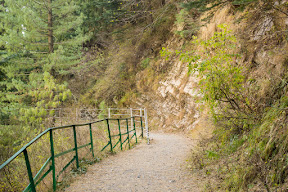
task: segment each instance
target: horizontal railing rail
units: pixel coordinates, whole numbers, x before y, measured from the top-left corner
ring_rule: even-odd
[[[23,147],[11,157],[0,166],[0,171],[10,164],[14,160],[21,154],[23,154],[25,159],[25,163],[28,175],[29,184],[24,190],[25,192],[28,191],[36,192],[36,187],[48,174],[52,172],[53,191],[56,191],[57,185],[57,180],[62,173],[75,161],[77,169],[80,167],[79,162],[79,157],[78,150],[85,147],[90,147],[90,151],[93,158],[95,157],[94,152],[94,146],[92,130],[92,125],[98,123],[102,122],[106,122],[107,129],[108,135],[108,141],[105,146],[100,150],[103,151],[109,146],[111,153],[117,145],[120,145],[120,149],[123,150],[123,145],[127,142],[130,150],[130,142],[135,136],[135,143],[138,142],[137,138],[136,129],[137,127],[135,123],[140,121],[140,126],[141,132],[140,137],[144,138],[143,137],[143,116],[135,115],[135,116],[124,118],[108,118],[95,121],[87,123],[70,125],[49,128],[44,131],[38,135]],[[41,138],[47,134],[49,134],[50,148],[50,156],[35,175],[33,177],[31,166],[27,149],[34,143]],[[68,150],[55,154],[53,132],[60,129],[73,129],[73,137],[74,147]],[[77,137],[77,127],[82,127],[85,126],[89,126],[89,133],[90,137],[88,143],[78,146]],[[67,154],[73,152],[75,153],[72,159],[65,165],[63,169],[56,174],[55,159],[59,157]],[[114,129],[112,134],[111,128],[111,123],[115,121],[118,128],[116,135]],[[122,120],[125,125],[123,130],[123,124],[121,125]],[[112,143],[115,139],[112,138],[116,138],[116,143]],[[129,127],[129,121],[133,123]],[[49,166],[48,170],[44,171]]]

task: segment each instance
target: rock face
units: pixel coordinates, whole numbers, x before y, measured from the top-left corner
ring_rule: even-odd
[[[160,127],[166,130],[181,130],[193,134],[196,138],[210,136],[213,129],[213,124],[206,111],[202,110],[203,106],[200,102],[201,94],[198,87],[199,79],[196,74],[188,74],[188,70],[187,63],[180,62],[176,55],[175,58],[170,59],[172,66],[166,77],[159,82],[156,90],[150,90],[142,94],[142,97],[138,100],[138,104],[147,107],[149,111],[150,125],[152,124],[152,127]],[[200,39],[207,39],[213,36],[213,35],[217,30],[217,25],[225,23],[228,25],[233,25],[234,20],[234,16],[230,14],[231,6],[227,6],[217,11],[209,24],[206,24],[201,27],[198,35]],[[164,46],[173,49],[171,50],[181,49],[183,44],[183,40],[179,40],[179,37],[174,36],[167,41]],[[175,29],[171,29],[176,31],[180,29],[176,24]],[[165,59],[161,57],[162,61],[163,65],[165,65]]]
[[[162,101],[160,105],[155,103],[154,110],[160,109],[160,110],[165,112],[163,117],[164,121],[163,126],[169,128],[169,127],[179,129],[191,129],[195,120],[199,117],[199,113],[197,109],[197,105],[195,102],[195,98],[200,95],[196,89],[197,81],[195,77],[188,75],[188,69],[186,65],[179,62],[172,68],[169,74],[165,80],[160,82],[160,85],[156,93]]]
[[[265,17],[256,30],[254,34],[254,36],[253,40],[258,40],[263,36],[264,36],[266,32],[269,32],[272,28],[274,24],[273,21],[272,17],[267,17],[269,16]]]
[[[277,17],[282,19],[276,19],[270,15],[263,15],[255,10],[253,14],[259,17],[259,19],[251,19],[243,20],[239,23],[234,22],[246,16],[243,11],[233,15],[233,8],[229,5],[218,10],[211,19],[210,23],[201,27],[197,38],[205,40],[209,38],[218,30],[216,25],[225,24],[234,33],[238,40],[239,46],[239,50],[243,59],[239,60],[239,66],[243,67],[248,79],[253,79],[256,85],[258,93],[257,94],[259,98],[264,97],[271,87],[270,85],[280,83],[283,76],[287,66],[287,43],[278,43],[282,41],[279,34],[273,32],[276,26],[286,26],[287,18]],[[201,98],[201,94],[197,88],[199,80],[196,73],[188,75],[188,68],[186,63],[181,63],[175,54],[169,61],[172,66],[164,79],[163,77],[160,82],[155,82],[157,89],[151,88],[144,92],[142,90],[142,96],[137,103],[142,106],[146,106],[149,111],[150,127],[159,127],[169,130],[197,131],[197,135],[202,133],[206,134],[209,130],[213,130],[211,120],[205,110],[201,110],[202,105],[196,101]],[[163,46],[171,49],[174,51],[182,47],[183,43],[178,37],[174,36],[169,39]],[[161,66],[165,66],[165,58],[160,58]],[[174,30],[178,30],[176,25]],[[278,31],[280,35],[283,32]]]
[[[198,80],[197,74],[189,75],[188,70],[187,64],[181,62],[177,59],[175,59],[174,64],[169,72],[166,77],[158,83],[158,89],[144,93],[138,101],[138,105],[146,106],[148,109],[150,128],[155,129],[159,128],[170,131],[174,131],[179,130],[184,131],[190,133],[196,131],[199,133],[193,135],[197,138],[201,137],[204,135],[206,136],[207,129],[211,129],[212,125],[207,117],[206,113],[200,111],[200,104],[195,102],[202,96],[197,88]],[[199,134],[203,130],[203,134]]]

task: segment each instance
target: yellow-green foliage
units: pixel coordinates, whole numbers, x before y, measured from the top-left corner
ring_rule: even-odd
[[[66,181],[65,177],[66,173],[70,173],[71,169],[81,174],[86,171],[87,164],[91,164],[97,162],[109,152],[108,147],[105,151],[101,152],[101,149],[106,146],[109,140],[107,129],[106,121],[92,124],[92,130],[95,158],[92,157],[90,145],[84,148],[78,149],[78,153],[81,167],[77,171],[75,168],[75,162],[71,164],[65,172],[61,173],[59,177],[57,177],[57,182]],[[0,192],[17,191],[22,191],[29,184],[25,161],[23,155],[21,155],[10,163],[10,164],[0,171]],[[33,175],[35,175],[46,161],[51,155],[50,137],[49,132],[27,148],[30,164],[32,168]],[[54,151],[55,155],[68,150],[73,149],[75,144],[73,134],[72,127],[68,128],[62,129],[57,129],[53,131]],[[77,142],[79,146],[90,142],[90,135],[89,126],[85,126],[81,127],[76,127],[77,133]],[[56,176],[60,172],[75,155],[74,151],[71,152],[56,158]],[[42,191],[49,191],[52,187],[52,175],[48,174],[42,182],[37,186],[37,190]],[[5,140],[1,140],[0,144],[7,142],[11,142],[8,138],[10,138],[15,134],[14,138],[18,138],[16,134],[21,134],[21,127],[19,127],[19,133],[11,132],[12,136],[9,137],[10,132],[0,132],[1,136],[9,136]],[[117,121],[110,121],[110,130],[113,135],[119,134],[119,130]],[[122,133],[126,132],[127,129],[126,124],[126,120],[120,121]],[[114,137],[112,142],[114,145],[119,141],[119,137]],[[114,149],[114,153],[120,151],[119,146]],[[132,146],[135,142],[135,138],[129,142]],[[123,150],[128,148],[127,142],[123,146]],[[1,162],[8,159],[2,159],[2,153],[1,156]],[[45,170],[47,171],[50,167],[49,164]],[[104,102],[100,106],[106,107]],[[0,149],[7,150],[0,145]],[[29,142],[28,138],[24,143]],[[1,151],[1,153],[7,152],[9,151]],[[136,126],[140,126],[138,122]],[[132,134],[130,132],[130,140]],[[42,173],[41,177],[45,173]]]
[[[49,117],[53,117],[55,113],[54,109],[60,106],[64,102],[71,97],[71,91],[68,89],[66,84],[60,84],[56,83],[55,79],[47,72],[45,72],[44,75],[39,78],[39,74],[35,73],[30,75],[30,80],[32,88],[27,95],[33,100],[34,106],[27,108],[22,108],[20,111],[20,117],[19,119],[27,124],[34,125],[40,125],[45,118]]]
[[[288,108],[287,85],[287,70],[280,73],[279,80],[270,83],[274,84],[272,88],[263,90],[257,88],[257,82],[259,77],[247,78],[249,70],[242,65],[237,64],[236,59],[240,60],[239,50],[236,46],[236,37],[229,32],[223,24],[213,37],[207,40],[199,40],[195,37],[193,43],[193,48],[196,49],[186,53],[178,52],[182,61],[187,62],[191,73],[201,78],[200,83],[200,88],[203,94],[203,98],[210,108],[215,120],[217,126],[212,142],[208,142],[203,145],[203,149],[196,152],[193,158],[194,168],[202,169],[206,174],[217,175],[221,178],[220,183],[221,190],[232,191],[252,191],[259,190],[274,191],[287,189],[288,167],[288,158],[287,153],[288,147],[287,106]],[[247,84],[251,87],[246,90]]]
[[[227,26],[223,25],[219,25],[218,27],[220,31],[215,33],[213,37],[205,41],[203,40],[199,40],[195,36],[193,43],[198,48],[197,52],[196,50],[191,53],[180,53],[180,59],[184,62],[188,63],[189,71],[193,74],[197,73],[197,75],[200,79],[201,90],[204,95],[203,99],[211,105],[211,107],[217,106],[221,101],[230,102],[232,98],[236,99],[240,96],[237,92],[242,91],[244,77],[241,73],[241,67],[237,65],[236,60],[239,56],[236,52],[236,39],[227,28]],[[231,107],[238,107],[233,105],[231,102]]]
[[[183,62],[188,63],[189,73],[196,76],[200,79],[199,86],[203,96],[202,98],[209,107],[213,116],[216,121],[221,121],[225,120],[227,128],[225,131],[229,136],[229,132],[235,132],[240,133],[247,129],[253,121],[250,104],[248,98],[244,95],[242,93],[244,89],[245,78],[242,71],[242,67],[235,62],[241,58],[241,57],[238,53],[237,41],[235,36],[228,30],[228,26],[219,24],[218,29],[210,39],[206,40],[197,39],[197,37],[193,36],[193,40],[191,44],[191,51],[183,52],[185,51],[176,51],[175,53],[179,55],[180,60]],[[164,48],[163,48],[161,55],[169,59],[171,53]]]
[[[106,116],[108,112],[107,109],[108,108],[106,104],[105,105],[105,101],[102,101],[99,105],[99,110],[100,108],[101,112],[98,116],[99,119],[103,119],[108,117]]]
[[[1,125],[0,134],[1,139],[0,146],[0,155],[1,157],[0,162],[2,163],[5,161],[17,151],[45,128],[53,125],[53,120],[49,125],[47,119],[53,117],[55,113],[54,109],[60,106],[71,97],[71,93],[66,84],[65,83],[61,84],[57,83],[55,79],[47,72],[43,74],[37,73],[31,73],[29,76],[29,91],[27,91],[26,96],[30,102],[28,106],[19,109],[19,116],[16,117],[20,123],[13,125]],[[4,191],[18,191],[27,185],[27,179],[25,167],[25,162],[22,155],[8,166],[0,173],[2,178],[0,182]],[[46,161],[50,153],[49,145],[47,146],[49,139],[48,135],[46,135],[28,150],[31,163],[34,163],[33,170],[39,170],[41,165]],[[71,145],[67,145],[67,142],[60,138],[62,146],[67,149],[71,148]],[[56,140],[54,144],[59,144]]]

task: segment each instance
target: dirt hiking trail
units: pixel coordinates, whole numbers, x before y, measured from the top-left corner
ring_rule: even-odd
[[[98,163],[90,167],[85,175],[79,176],[75,182],[70,185],[70,187],[65,189],[66,192],[96,192],[100,191],[107,192],[169,192],[195,192],[200,191],[198,187],[198,180],[191,175],[191,171],[188,170],[186,161],[190,155],[190,150],[193,146],[193,141],[181,135],[158,133],[151,133],[151,143],[149,146],[144,142],[138,145],[133,149],[119,153],[113,156],[109,157]]]

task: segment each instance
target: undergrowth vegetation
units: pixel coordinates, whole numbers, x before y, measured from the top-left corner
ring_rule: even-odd
[[[149,85],[155,86],[162,75],[169,71],[169,66],[173,65],[161,65],[158,61],[158,54],[162,46],[163,46],[173,33],[171,31],[174,23],[176,19],[175,15],[177,12],[177,2],[170,2],[166,4],[156,0],[149,2],[150,3],[142,1],[133,8],[137,9],[136,14],[139,14],[133,22],[126,22],[110,32],[111,35],[106,47],[110,49],[103,50],[103,56],[106,58],[100,62],[107,67],[100,69],[99,74],[89,79],[95,84],[83,92],[80,102],[85,104],[98,106],[100,102],[104,100],[110,106],[116,105],[121,106],[129,105],[139,94],[139,92],[146,91],[145,86],[152,87]],[[137,90],[136,86],[138,79],[143,86],[139,87],[142,90]],[[72,85],[71,89],[77,93],[79,88]],[[92,69],[97,66],[93,65]],[[140,76],[135,74],[141,74],[141,79]]]
[[[5,37],[5,41],[0,41],[0,92],[0,116],[1,120],[0,131],[0,164],[4,162],[38,134],[47,128],[64,124],[79,123],[77,117],[74,112],[76,108],[91,108],[103,110],[108,107],[124,107],[134,102],[139,95],[136,86],[136,82],[139,77],[135,74],[142,72],[147,74],[148,81],[152,84],[157,84],[155,80],[168,71],[168,66],[161,66],[158,62],[156,65],[158,51],[169,37],[175,20],[176,2],[167,3],[157,0],[147,1],[104,1],[100,0],[83,2],[77,0],[66,3],[62,0],[52,1],[47,1],[47,6],[41,7],[49,13],[48,23],[44,22],[40,24],[30,20],[32,13],[39,21],[46,20],[40,9],[32,9],[36,6],[43,6],[34,2],[19,2],[19,6],[8,0],[0,2],[0,12],[1,22],[0,33],[1,37]],[[1,172],[0,191],[18,191],[24,189],[28,183],[23,155]],[[29,152],[31,164],[35,165],[32,169],[34,176],[50,153],[48,142],[50,138],[42,137]],[[60,152],[74,148],[70,139],[74,136],[68,131],[55,135],[55,148]],[[94,135],[98,140],[97,147],[101,147],[107,136],[106,132],[100,129]],[[61,108],[71,108],[67,119],[59,119]],[[42,191],[50,189],[51,179],[46,179],[38,188]],[[61,170],[68,158],[59,159],[57,170]],[[83,137],[79,141],[87,140],[85,131],[82,131]],[[21,14],[19,10],[25,13],[25,22]],[[99,114],[97,118],[104,118],[103,114]],[[11,38],[11,34],[15,35],[17,38]],[[61,10],[56,7],[59,6],[65,10]],[[42,35],[47,33],[49,37]],[[80,156],[86,157],[84,153]],[[59,181],[63,179],[60,175]]]
[[[267,31],[268,35],[263,33],[261,38],[257,37],[254,46],[248,42],[248,36],[244,37],[246,41],[238,40],[242,33],[229,31],[229,26],[219,25],[212,37],[204,40],[194,37],[188,52],[176,51],[182,61],[187,63],[191,74],[200,78],[199,87],[203,96],[202,100],[209,109],[216,126],[213,137],[206,141],[201,142],[200,147],[193,151],[192,166],[195,170],[199,170],[211,178],[205,187],[205,191],[264,191],[287,190],[288,167],[287,154],[288,145],[287,140],[287,68],[287,54],[283,52],[277,54],[272,54],[276,48],[274,39],[278,38],[278,47],[287,47],[287,33],[283,34],[281,39],[272,31]],[[279,13],[271,6],[267,6],[270,2],[257,7],[265,6],[268,13],[273,14],[277,17]],[[256,20],[245,22],[247,27],[256,27],[262,24],[256,23]],[[259,56],[260,51],[272,53],[267,58]],[[282,24],[276,18],[273,24],[278,28]],[[256,47],[253,53],[247,52],[248,46]],[[263,69],[259,66],[269,64],[275,67]],[[250,17],[257,15],[261,18],[257,11],[249,13]],[[278,58],[277,62],[269,62],[269,58]],[[287,5],[283,4],[280,10],[287,10]],[[262,50],[257,44],[262,45],[266,45]],[[250,54],[254,54],[254,58],[248,59]],[[267,83],[271,86],[266,87]],[[264,61],[268,63],[260,63]]]
[[[72,14],[68,23],[63,22],[63,28],[74,18],[76,27],[62,33],[60,21],[56,23],[59,30],[56,34],[55,45],[50,41],[50,47],[42,45],[48,43],[45,37],[37,39],[33,34],[42,34],[28,19],[32,9],[21,9],[26,16],[27,21],[18,15],[26,27],[18,23],[17,30],[23,33],[15,33],[9,28],[17,23],[16,18],[19,8],[15,7],[15,15],[8,16],[4,3],[0,2],[0,17],[7,21],[5,28],[0,26],[0,35],[8,40],[0,43],[0,103],[1,107],[0,114],[0,162],[3,162],[28,141],[45,128],[58,125],[59,121],[54,118],[58,107],[91,107],[103,110],[108,107],[125,107],[133,105],[142,94],[152,95],[157,92],[161,81],[165,79],[177,61],[187,64],[190,76],[200,79],[198,86],[202,98],[197,97],[193,101],[203,104],[204,108],[208,108],[216,126],[213,137],[200,143],[192,158],[192,168],[199,171],[212,180],[204,186],[207,191],[265,191],[286,190],[288,186],[288,131],[287,124],[288,102],[287,88],[288,83],[287,28],[288,5],[286,1],[266,0],[193,0],[183,1],[177,0],[121,1],[71,1],[71,6],[59,0]],[[23,171],[24,160],[19,158],[13,166],[21,168],[7,170],[5,185],[11,191],[23,188],[22,175],[17,173]],[[49,149],[45,146],[46,138],[34,149],[38,154],[32,161],[43,161],[45,154]],[[56,144],[63,145],[59,150],[72,148],[65,133],[58,135]],[[103,139],[105,133],[102,129],[97,136]],[[29,37],[29,44],[25,45],[25,32]],[[8,179],[12,177],[18,179],[17,185]],[[64,122],[69,123],[75,119],[70,112],[70,119]],[[19,41],[8,36],[12,31]],[[36,12],[37,18],[42,19],[42,12]],[[17,50],[12,50],[13,45],[22,46]],[[62,18],[61,13],[56,12],[56,17]],[[46,24],[42,22],[41,27],[46,30]],[[186,107],[184,99],[181,109]],[[13,1],[7,0],[13,8]],[[77,41],[73,42],[73,37],[77,37]],[[98,118],[105,117],[101,113]],[[171,119],[179,117],[171,115]],[[33,33],[29,34],[30,28]]]

